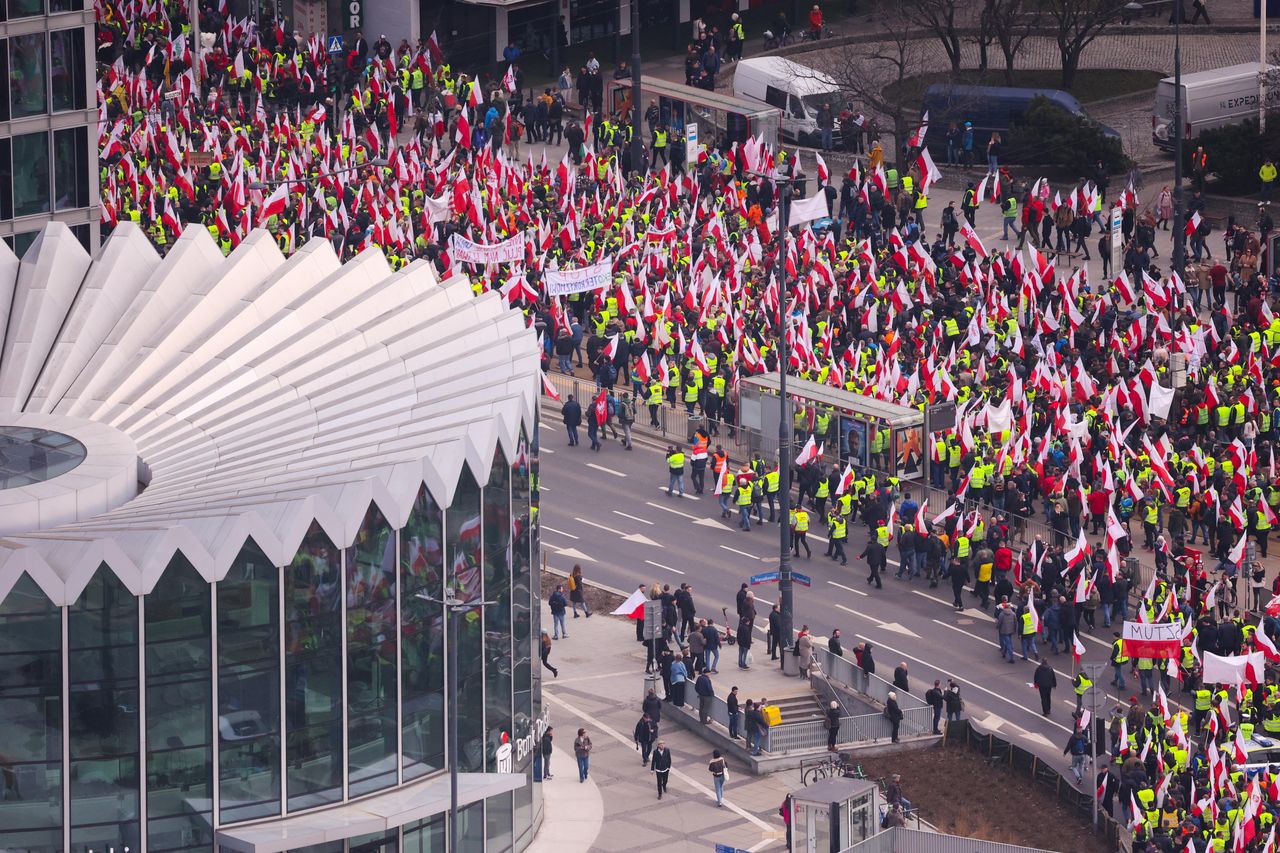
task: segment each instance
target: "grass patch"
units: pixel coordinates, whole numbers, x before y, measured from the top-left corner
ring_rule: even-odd
[[[1122,71],[1111,69],[1081,69],[1076,75],[1075,86],[1069,91],[1084,105],[1108,98],[1144,92],[1154,93],[1157,83],[1166,75],[1157,71]],[[932,84],[945,83],[973,85],[1007,86],[1002,68],[983,72],[975,70],[964,70],[954,76],[949,72],[935,72],[914,76],[887,86],[885,92],[887,97],[900,101],[919,111],[925,89]],[[1061,71],[1048,70],[1015,70],[1014,86],[1020,88],[1060,89]]]

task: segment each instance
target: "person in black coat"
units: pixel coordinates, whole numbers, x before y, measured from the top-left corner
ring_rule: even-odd
[[[777,660],[781,634],[781,617],[778,604],[774,604],[768,618],[767,643],[767,649],[771,660]]]
[[[580,405],[573,395],[568,395],[568,398],[562,409],[562,415],[569,439],[569,446],[575,446],[579,443],[578,428],[582,422],[582,410]]]
[[[1056,675],[1054,670],[1047,660],[1042,659],[1033,676],[1033,685],[1039,690],[1043,716],[1049,716],[1051,707],[1051,696],[1053,689],[1057,687]]]
[[[841,716],[837,701],[832,700],[826,712],[826,719],[825,723],[828,731],[828,751],[833,752],[838,752],[836,745],[839,735]]]
[[[890,691],[885,706],[885,716],[889,720],[891,727],[891,742],[896,743],[899,741],[899,729],[903,714],[898,702],[896,692]]]
[[[650,717],[648,713],[644,713],[635,726],[634,735],[635,744],[642,754],[642,765],[648,765],[653,745],[657,740],[658,726]]]
[[[652,756],[651,770],[655,773],[658,795],[659,801],[666,791],[672,762],[671,752],[666,746],[664,741],[659,740]]]
[[[648,715],[656,727],[661,722],[662,701],[657,697],[655,689],[650,687],[645,698],[642,703],[642,712]]]

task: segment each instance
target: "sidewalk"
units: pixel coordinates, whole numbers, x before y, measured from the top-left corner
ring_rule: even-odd
[[[671,721],[660,722],[659,735],[672,751],[673,763],[668,794],[658,802],[653,774],[641,762],[632,737],[645,687],[644,648],[635,642],[633,624],[598,612],[592,619],[569,619],[570,637],[556,642],[550,659],[563,677],[543,679],[544,700],[555,728],[554,779],[543,783],[547,817],[531,849],[538,853],[585,851],[707,851],[720,844],[752,851],[784,849],[784,828],[777,810],[788,792],[801,786],[798,771],[755,777],[731,760],[724,808],[716,808],[708,763],[712,751],[704,741]],[[721,654],[721,675],[712,676],[717,695],[724,695],[736,684],[742,698],[775,697],[807,691],[797,679],[784,677],[775,667],[757,665],[747,671],[737,670],[735,657]],[[593,742],[589,783],[579,785],[571,747],[578,728],[585,726]],[[544,624],[551,624],[544,603]],[[764,651],[762,641],[752,648]]]

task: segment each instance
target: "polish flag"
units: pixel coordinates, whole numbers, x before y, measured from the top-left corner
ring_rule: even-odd
[[[479,86],[474,80],[469,82],[469,86],[467,96],[467,103],[469,106],[478,107],[483,104],[483,97]]]
[[[1256,647],[1264,654],[1267,659],[1273,661],[1280,661],[1280,652],[1266,632],[1263,626],[1259,626],[1253,635]]]
[[[922,536],[928,536],[928,531],[924,520],[927,509],[927,498],[920,506],[915,516],[914,523],[916,532]]]
[[[614,615],[624,616],[631,619],[643,619],[644,615],[644,607],[647,599],[641,591],[637,589],[616,609],[610,613]]]
[[[603,355],[610,360],[614,359],[617,355],[620,335],[616,334],[608,338],[608,342],[603,352]]]
[[[1067,562],[1068,568],[1073,568],[1085,561],[1091,552],[1082,525],[1077,541],[1064,555]],[[1077,598],[1077,603],[1084,600],[1081,598]],[[1083,579],[1084,573],[1082,570],[1081,576]]]
[[[1073,657],[1078,666],[1086,651],[1078,632],[1073,635],[1073,647],[1072,651]]]
[[[508,92],[514,93],[516,90],[516,79],[514,73],[513,66],[509,65],[507,70],[503,78],[503,83]]]
[[[264,204],[259,215],[259,225],[265,223],[271,216],[283,213],[285,209],[288,197],[288,192],[287,185],[281,183]]]
[[[817,448],[814,435],[810,435],[808,440],[796,458],[795,463],[797,467],[807,464],[817,458],[821,455],[821,450]]]
[[[842,475],[836,491],[836,495],[843,495],[848,489],[854,478],[854,472],[851,465],[847,465]]]
[[[1202,220],[1198,212],[1194,212],[1185,224],[1184,233],[1189,237],[1194,234],[1201,224]]]
[[[543,392],[552,399],[557,401],[561,400],[561,395],[544,371],[541,375],[543,388]]]

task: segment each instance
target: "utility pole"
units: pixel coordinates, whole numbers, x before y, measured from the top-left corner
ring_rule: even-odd
[[[647,170],[642,163],[644,156],[641,134],[641,71],[639,9],[639,0],[628,0],[631,24],[632,55],[631,64],[631,128],[632,132],[630,145],[632,172],[637,174]]]
[[[189,15],[193,42],[192,46],[193,66],[196,90],[195,96],[200,97],[200,90],[203,80],[203,73],[201,53],[201,35],[199,15],[199,0],[189,0]]]
[[[1267,0],[1259,0],[1259,62],[1258,93],[1259,104],[1258,109],[1259,131],[1260,136],[1264,133],[1266,124],[1266,88],[1267,66],[1266,44],[1267,38]]]
[[[1088,736],[1091,746],[1091,770],[1095,775],[1098,771],[1097,764],[1097,699],[1099,690],[1098,685],[1102,676],[1104,665],[1096,663],[1083,665],[1082,669],[1093,683],[1089,689],[1090,701],[1090,710],[1089,729],[1085,732]],[[1090,783],[1093,787],[1086,785],[1086,789],[1093,792],[1092,801],[1092,825],[1096,832],[1099,818],[1098,807],[1098,798],[1096,794],[1096,784]]]
[[[790,519],[791,501],[790,406],[787,394],[787,374],[789,363],[789,348],[787,334],[790,318],[787,313],[786,256],[787,237],[789,226],[789,209],[792,191],[792,177],[787,177],[779,186],[778,221],[779,246],[777,259],[779,328],[778,352],[780,391],[780,410],[778,430],[778,460],[780,479],[780,551],[779,570],[780,640],[784,649],[790,648],[793,632],[793,587],[791,558]],[[780,657],[785,661],[785,651]]]

